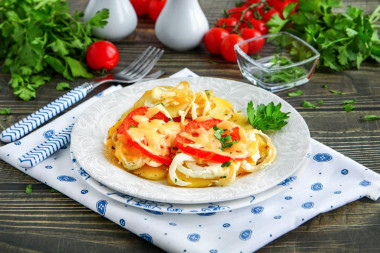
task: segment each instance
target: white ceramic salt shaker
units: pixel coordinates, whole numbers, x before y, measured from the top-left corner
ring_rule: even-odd
[[[177,51],[184,51],[189,50],[199,45],[202,41],[204,35],[209,29],[208,21],[199,4],[198,0],[167,0],[165,5],[155,24],[155,33],[157,38],[167,47]]]
[[[84,21],[86,21],[96,14],[96,12],[104,8],[109,10],[109,15],[108,22],[106,26],[102,28],[93,28],[94,35],[100,38],[112,41],[117,41],[121,40],[125,38],[129,35],[136,29],[137,25],[137,16],[134,9],[129,0],[90,0],[84,12]]]

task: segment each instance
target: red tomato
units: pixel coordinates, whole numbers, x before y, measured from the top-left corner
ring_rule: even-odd
[[[166,2],[166,0],[150,0],[148,7],[148,14],[150,18],[154,21],[156,21],[164,6]]]
[[[220,27],[225,29],[230,33],[235,27],[238,23],[238,19],[234,18],[219,18],[215,24],[215,27]]]
[[[245,22],[246,26],[245,24],[244,28],[253,28],[257,30],[263,34],[261,35],[264,35],[268,33],[268,28],[263,20],[259,20],[254,18],[251,18]]]
[[[168,165],[170,165],[172,160],[172,158],[170,157],[162,156],[155,154],[154,154],[148,150],[147,146],[143,144],[141,144],[133,140],[129,135],[127,131],[129,129],[132,127],[138,127],[138,122],[136,122],[133,118],[134,116],[139,115],[143,116],[148,112],[149,108],[149,107],[144,106],[146,107],[140,107],[135,109],[128,114],[125,118],[122,123],[117,130],[118,134],[123,134],[126,138],[129,144],[133,146],[139,150],[145,155],[155,161],[161,163]],[[158,112],[158,113],[152,116],[149,120],[158,119],[168,122],[169,118],[162,113],[163,112]]]
[[[210,53],[220,55],[221,53],[221,44],[224,38],[229,35],[229,32],[223,28],[215,27],[213,28],[212,28],[205,34],[204,38],[204,42],[207,49]]]
[[[264,38],[259,38],[261,39],[257,39],[250,42],[248,42],[249,48],[248,53],[251,54],[255,54],[259,52],[263,47],[265,42]],[[241,36],[246,40],[255,37],[262,36],[262,35],[258,30],[250,28],[246,28],[242,29],[242,34]]]
[[[86,59],[88,66],[92,69],[96,70],[100,70],[104,69],[109,70],[113,68],[118,64],[119,58],[119,54],[118,50],[114,44],[108,41],[95,41],[88,49],[86,55]]]
[[[272,17],[273,15],[278,14],[280,16],[279,10],[278,12],[276,9],[272,8],[270,10],[263,15],[262,19],[264,22],[268,22]]]
[[[252,10],[247,10],[246,7],[242,6],[243,7],[238,7],[230,8],[227,12],[228,16],[237,19],[238,21],[241,17],[243,15],[243,19],[244,20],[246,20],[254,16]],[[246,12],[243,14],[243,11],[244,11],[246,10]]]
[[[296,0],[285,0],[283,1],[279,1],[275,2],[273,6],[274,6],[277,11],[278,11],[281,18],[284,19],[283,15],[283,11],[286,7],[288,5],[293,2],[297,3],[298,6],[298,1]],[[293,14],[294,14],[297,8],[294,8],[292,12],[290,13]]]
[[[215,126],[223,120],[212,118],[207,118],[201,120],[197,119],[188,123],[181,132],[177,134],[176,139],[176,146],[183,152],[190,155],[195,156],[199,158],[220,163],[222,163],[233,160],[244,159],[242,158],[237,158],[231,157],[230,153],[228,152],[223,153],[218,150],[217,151],[209,149],[202,148],[198,148],[197,145],[193,146],[193,141],[187,139],[180,134],[184,132],[194,135],[198,134],[196,131],[197,129],[202,128],[206,130],[209,130]],[[225,134],[230,134],[232,141],[240,140],[239,129],[237,126],[236,129],[231,129]]]
[[[133,7],[134,8],[137,15],[140,16],[144,15],[148,13],[148,7],[150,0],[130,0],[131,3]]]
[[[236,34],[229,34],[228,36],[223,39],[221,46],[221,52],[224,59],[231,62],[235,62],[237,61],[237,57],[235,52],[234,49],[234,45],[244,40],[240,35]],[[242,43],[241,48],[245,53],[247,53],[249,48],[248,44],[243,44]]]

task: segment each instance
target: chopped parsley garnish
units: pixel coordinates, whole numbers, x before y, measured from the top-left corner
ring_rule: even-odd
[[[240,141],[238,140],[232,141],[231,135],[225,133],[226,130],[224,130],[220,128],[215,125],[213,128],[215,131],[214,136],[220,141],[222,146],[221,149],[223,152],[224,148],[230,147],[234,144]]]
[[[380,120],[380,116],[372,115],[366,115],[365,117],[364,115],[364,120],[369,121],[376,120]]]
[[[275,71],[273,71],[269,73],[264,73],[263,77],[263,81],[266,82],[289,82],[291,81],[299,78],[306,74],[306,72],[304,68],[297,66],[289,68],[283,70]],[[287,58],[282,56],[276,55],[270,60],[272,64],[270,68],[279,67],[280,67],[292,64],[292,62]]]
[[[343,92],[331,89],[332,90],[329,90],[330,93],[340,95],[344,95],[344,93]]]
[[[355,98],[354,100],[347,100],[343,101],[343,107],[346,112],[350,112],[350,111],[354,110],[354,105],[352,104],[356,103],[356,102]]]
[[[272,102],[267,105],[262,104],[258,105],[256,111],[253,105],[253,101],[249,101],[247,108],[247,114],[249,123],[255,128],[261,130],[279,130],[287,124],[288,115],[290,112],[285,113],[281,111],[281,103],[276,105]]]
[[[231,163],[231,161],[228,161],[224,163],[220,166],[224,168],[225,167],[229,167]]]
[[[26,194],[30,195],[32,192],[32,185],[30,184],[29,183],[26,187],[26,191],[25,189]]]
[[[313,108],[316,109],[317,107],[317,106],[310,102],[306,100],[303,100],[302,106],[305,107],[309,108]]]
[[[7,115],[11,113],[11,109],[9,108],[3,108],[1,109],[0,110],[0,115]]]
[[[69,89],[71,88],[69,83],[65,82],[61,82],[57,84],[56,89],[57,90],[61,91],[65,89]]]
[[[299,96],[305,94],[300,90],[296,90],[298,91],[288,93],[288,96],[291,97]]]

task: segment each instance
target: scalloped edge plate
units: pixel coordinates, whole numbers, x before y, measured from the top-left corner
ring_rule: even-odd
[[[221,202],[243,198],[263,192],[273,187],[290,176],[296,171],[306,154],[310,143],[310,133],[306,123],[300,114],[287,102],[274,94],[260,88],[241,82],[225,79],[206,77],[196,77],[194,78],[170,78],[138,83],[112,93],[100,99],[84,111],[78,118],[74,126],[71,137],[71,145],[74,155],[85,171],[91,175],[95,180],[118,192],[142,199],[166,203],[188,204]],[[195,91],[203,89],[213,90],[215,95],[228,100],[233,104],[236,110],[246,111],[247,103],[251,100],[256,104],[267,104],[271,102],[282,104],[282,111],[290,113],[288,124],[279,131],[268,134],[277,150],[277,156],[273,163],[257,172],[239,178],[230,185],[222,187],[194,188],[184,188],[169,186],[166,182],[146,180],[129,173],[110,163],[103,154],[104,143],[108,130],[118,119],[126,111],[140,98],[145,91],[159,85],[164,86],[176,86],[180,81],[189,81],[191,88]]]
[[[257,204],[278,194],[289,188],[290,185],[297,180],[300,175],[305,171],[310,159],[311,145],[306,156],[295,173],[275,186],[263,192],[239,199],[221,202],[194,204],[185,204],[165,203],[141,199],[125,194],[117,192],[98,182],[94,179],[83,169],[75,158],[71,150],[70,153],[74,168],[85,182],[102,194],[126,205],[146,210],[150,212],[184,214],[210,214],[233,210]]]

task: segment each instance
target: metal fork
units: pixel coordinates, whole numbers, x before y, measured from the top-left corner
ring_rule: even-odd
[[[85,97],[98,86],[105,83],[113,83],[130,84],[142,80],[151,70],[163,54],[164,50],[150,46],[128,66],[122,70],[106,78],[84,83],[42,108],[4,130],[0,135],[0,140],[4,142],[12,142],[17,140],[37,128],[44,123],[57,115],[69,107]]]

